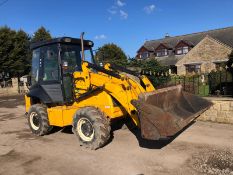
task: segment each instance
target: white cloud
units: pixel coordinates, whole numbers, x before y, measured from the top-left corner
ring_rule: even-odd
[[[102,34],[100,35],[98,35],[94,37],[94,39],[99,40],[106,39],[108,37],[106,35]]]
[[[108,9],[108,12],[113,15],[115,15],[117,12],[117,7],[113,6],[112,7]]]
[[[108,20],[111,21],[114,15],[115,16],[120,16],[121,19],[127,19],[128,17],[128,13],[124,10],[123,9],[125,5],[126,7],[126,2],[125,4],[124,0],[114,0],[115,2],[115,4],[113,5],[107,10],[109,14]]]
[[[120,0],[117,0],[116,3],[119,7],[122,7],[126,5],[126,3]]]
[[[153,3],[152,5],[146,6],[145,5],[144,10],[147,14],[151,14],[155,9],[155,5]]]
[[[127,19],[128,17],[128,13],[124,12],[126,11],[120,10],[119,13],[120,11],[120,15],[122,19]]]

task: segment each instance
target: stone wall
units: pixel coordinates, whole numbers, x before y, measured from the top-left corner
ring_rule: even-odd
[[[201,73],[207,73],[216,68],[214,62],[217,61],[226,61],[228,58],[232,50],[231,48],[218,41],[214,39],[209,36],[207,36],[199,43],[186,55],[179,61],[178,61],[176,65],[177,67],[177,74],[180,75],[185,75],[186,73],[185,64],[201,64]]]
[[[206,98],[214,103],[214,105],[213,106],[198,117],[198,120],[205,121],[209,121],[222,123],[226,123],[233,124],[233,98],[216,98],[208,97],[210,98]]]

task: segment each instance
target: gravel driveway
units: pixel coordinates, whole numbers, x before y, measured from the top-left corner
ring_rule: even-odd
[[[51,134],[46,136],[40,137],[33,136],[28,128],[27,122],[24,114],[23,97],[17,96],[10,97],[0,97],[0,175],[39,175],[43,174],[50,175],[93,175],[149,175],[186,174],[233,174],[233,125],[220,124],[196,121],[188,127],[175,138],[169,141],[160,141],[146,142],[138,138],[127,129],[118,129],[113,132],[113,138],[111,142],[103,148],[96,151],[85,150],[78,145],[77,140],[71,131],[71,127],[59,128]]]

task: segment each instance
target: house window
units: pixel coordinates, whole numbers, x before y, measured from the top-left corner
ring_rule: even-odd
[[[157,50],[156,53],[157,58],[158,57],[167,56],[168,54],[168,50],[166,49],[160,49],[162,50]]]
[[[189,47],[188,46],[184,46],[184,47],[177,48],[176,51],[177,56],[178,55],[187,54],[189,50]]]
[[[147,52],[142,52],[140,55],[141,60],[142,59],[145,59],[149,57],[149,53]]]
[[[200,73],[201,69],[201,65],[199,64],[189,64],[191,65],[186,65],[186,72],[187,74],[192,73]]]

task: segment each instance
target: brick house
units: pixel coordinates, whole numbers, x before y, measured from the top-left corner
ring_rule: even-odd
[[[168,36],[164,38],[156,40],[147,41],[140,48],[137,52],[136,59],[155,59],[159,61],[162,65],[169,66],[172,73],[180,75],[190,74],[195,73],[205,73],[209,72],[214,69],[218,69],[221,67],[225,67],[225,63],[228,59],[229,55],[233,50],[233,27],[225,28],[195,33],[172,37]]]

